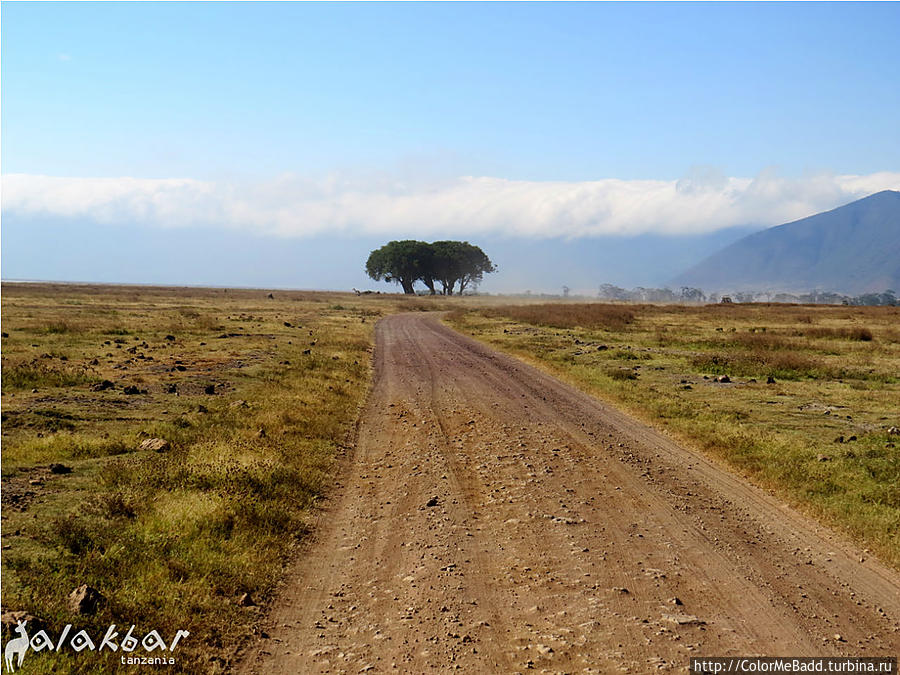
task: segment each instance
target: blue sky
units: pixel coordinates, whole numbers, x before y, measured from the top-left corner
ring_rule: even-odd
[[[128,246],[128,234],[154,228],[176,243],[244,237],[244,242],[310,239],[323,242],[319,260],[347,249],[328,234],[374,241],[401,236],[563,240],[645,236],[694,237],[737,226],[773,225],[838,205],[877,190],[900,187],[900,39],[900,3],[655,4],[582,4],[2,3],[2,116],[3,226],[3,278],[48,274],[39,243],[28,238],[28,228],[73,228],[96,246]],[[313,286],[317,275],[298,272],[280,285]],[[87,271],[60,263],[56,278],[86,278]],[[259,276],[233,269],[234,285]],[[173,267],[173,280],[191,282]]]

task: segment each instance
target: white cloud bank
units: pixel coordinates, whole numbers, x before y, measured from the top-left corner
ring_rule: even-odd
[[[774,225],[808,216],[885,189],[900,189],[900,172],[883,172],[863,176],[826,174],[787,179],[766,171],[753,178],[726,177],[712,170],[697,170],[677,181],[608,179],[584,182],[535,182],[486,177],[464,177],[434,184],[383,177],[362,179],[337,176],[314,180],[290,175],[259,183],[224,183],[186,179],[76,178],[15,174],[2,176],[2,211],[7,214],[77,218],[122,225],[137,224],[165,227],[205,226],[238,229],[265,235],[296,237],[332,233],[422,237],[451,234],[465,238],[488,234],[538,238],[644,234],[700,234],[735,225]]]

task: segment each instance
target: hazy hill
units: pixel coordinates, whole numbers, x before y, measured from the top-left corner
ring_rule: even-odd
[[[900,192],[887,190],[832,210],[746,236],[709,257],[673,280],[673,285],[699,287],[707,291],[782,291],[793,292],[818,290],[852,294],[883,291],[887,289],[900,290]]]

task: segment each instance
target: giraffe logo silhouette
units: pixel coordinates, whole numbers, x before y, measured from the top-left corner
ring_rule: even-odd
[[[13,663],[13,657],[18,656],[16,667],[21,668],[26,652],[29,647],[29,640],[28,635],[25,629],[26,621],[19,621],[15,631],[19,636],[8,641],[5,647],[5,664],[7,672],[14,672]]]

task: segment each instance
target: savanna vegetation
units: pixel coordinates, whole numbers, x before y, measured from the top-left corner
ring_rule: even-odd
[[[726,461],[737,471],[822,520],[838,527],[895,566],[900,566],[900,407],[900,308],[737,304],[697,306],[555,303],[458,309],[449,316],[451,325],[498,348],[511,353],[629,411],[693,447]]]
[[[568,303],[507,305],[488,298],[443,298],[237,290],[3,284],[2,390],[3,608],[26,612],[55,636],[67,622],[101,635],[111,623],[158,631],[169,641],[178,629],[191,631],[176,653],[180,673],[226,672],[241,641],[252,636],[285,564],[296,552],[339,462],[370,381],[374,325],[380,316],[397,311],[451,310],[452,325],[535,364],[666,429],[682,441],[727,461],[738,471],[852,535],[895,565],[900,565],[900,457],[890,427],[900,424],[900,309],[777,305],[670,306]],[[29,671],[115,672],[123,668],[114,654],[30,654]],[[95,610],[84,614],[72,608],[69,594],[84,583],[102,595]]]
[[[355,417],[369,385],[374,325],[379,316],[405,306],[400,296],[374,296],[364,301],[349,295],[255,291],[3,284],[2,295],[2,480],[3,608],[30,614],[29,632],[44,626],[55,640],[67,622],[99,639],[112,622],[121,628],[120,640],[133,623],[141,636],[154,629],[170,642],[178,629],[191,632],[177,647],[178,672],[205,673],[226,671],[235,648],[249,636],[288,559],[297,548],[343,448],[350,441]],[[28,672],[114,672],[123,668],[116,654],[85,651],[76,658],[67,649],[28,655]],[[83,613],[72,608],[69,595],[84,584],[102,596],[95,610]]]

